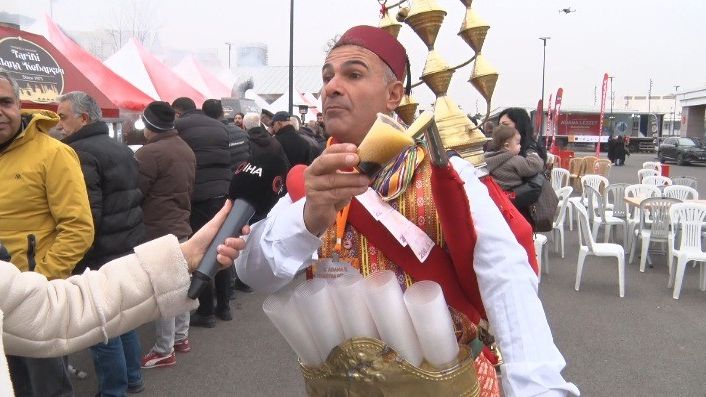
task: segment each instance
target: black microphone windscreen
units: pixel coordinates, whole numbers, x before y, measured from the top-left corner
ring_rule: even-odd
[[[285,183],[287,172],[287,163],[281,156],[268,152],[263,152],[254,156],[249,160],[240,164],[235,170],[230,184],[229,197],[234,200],[239,199],[245,200],[255,208],[257,214],[266,214],[275,205],[277,201],[284,193]]]

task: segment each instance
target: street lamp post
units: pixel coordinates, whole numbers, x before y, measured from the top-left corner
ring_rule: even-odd
[[[540,131],[538,131],[538,136],[542,136],[544,132],[544,109],[545,87],[545,77],[546,55],[546,43],[551,37],[540,37],[539,39],[543,41],[543,52],[542,75],[542,87],[541,100],[542,106],[540,118]]]
[[[677,96],[677,92],[680,86],[679,85],[675,85],[674,104],[673,112],[673,116],[671,126],[671,135],[674,136],[674,127],[676,120],[676,114]]]
[[[225,43],[228,47],[228,65],[229,71],[231,68],[231,48],[233,43],[231,42],[225,42]]]
[[[294,20],[294,0],[290,0],[290,38],[289,65],[289,85],[288,90],[289,94],[288,111],[291,116],[293,107],[293,34],[294,30],[293,26]]]

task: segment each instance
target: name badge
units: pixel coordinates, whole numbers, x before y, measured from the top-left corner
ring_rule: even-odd
[[[346,274],[355,274],[360,272],[356,268],[358,265],[358,258],[341,258],[336,254],[334,253],[331,258],[323,258],[312,261],[311,265],[312,273],[315,278],[334,279]]]

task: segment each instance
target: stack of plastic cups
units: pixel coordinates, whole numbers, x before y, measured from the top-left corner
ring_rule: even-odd
[[[373,273],[365,279],[366,298],[369,309],[383,342],[389,345],[408,362],[417,367],[421,365],[423,356],[413,324],[404,302],[402,291],[398,283],[396,275],[392,271],[386,270]]]
[[[263,310],[270,320],[289,344],[304,365],[308,367],[319,367],[324,362],[309,330],[303,320],[303,317],[299,310],[295,301],[292,296],[294,290],[290,288],[271,295],[263,302]]]
[[[404,300],[420,343],[424,358],[432,365],[439,369],[449,368],[457,363],[459,348],[455,335],[452,319],[440,285],[432,281],[422,281],[414,284],[405,291]]]
[[[329,290],[329,286],[327,280],[314,278],[305,282],[296,288],[294,293],[294,297],[312,338],[321,356],[325,361],[332,349],[344,341],[344,333],[340,322]]]
[[[346,340],[358,337],[367,337],[379,339],[379,334],[369,310],[365,298],[365,293],[364,278],[358,273],[350,273],[339,277],[334,280],[331,285],[332,297],[342,325]]]

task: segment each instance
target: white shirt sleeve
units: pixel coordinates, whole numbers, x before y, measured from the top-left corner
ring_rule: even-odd
[[[470,201],[471,212],[477,235],[477,240],[474,255],[474,266],[480,291],[492,330],[503,356],[502,379],[504,394],[509,397],[520,396],[565,396],[569,393],[579,396],[579,390],[575,385],[564,380],[561,373],[566,363],[554,343],[541,302],[537,294],[538,280],[528,263],[526,252],[517,241],[497,207],[490,197],[486,187],[477,177],[475,168],[463,159],[455,157],[450,161],[465,183],[465,189]]]
[[[299,271],[307,266],[309,261],[321,244],[320,238],[312,234],[306,229],[303,218],[305,197],[292,204],[291,198],[287,195],[278,201],[266,218],[253,225],[245,248],[241,253],[235,264],[237,275],[243,282],[256,290],[271,293],[287,285],[296,275]]]

